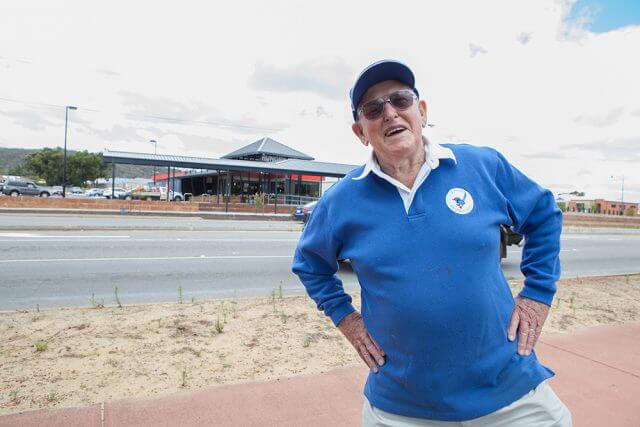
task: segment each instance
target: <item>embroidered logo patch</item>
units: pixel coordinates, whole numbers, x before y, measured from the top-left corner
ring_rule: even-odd
[[[446,203],[450,210],[455,213],[463,215],[469,213],[473,210],[474,204],[473,198],[469,192],[464,189],[460,188],[453,188],[448,191],[446,198]]]

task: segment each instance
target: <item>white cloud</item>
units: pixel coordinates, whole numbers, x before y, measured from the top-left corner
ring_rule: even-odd
[[[7,2],[0,17],[0,97],[80,108],[70,116],[69,143],[74,149],[152,151],[147,139],[156,138],[166,153],[216,156],[267,135],[326,162],[360,163],[368,153],[353,135],[347,93],[351,81],[362,68],[379,58],[392,57],[406,61],[414,70],[420,92],[428,104],[430,127],[425,134],[441,140],[493,146],[505,153],[511,161],[535,179],[557,191],[578,189],[594,196],[619,197],[609,181],[611,174],[625,174],[629,188],[640,185],[634,154],[640,111],[640,60],[633,53],[640,44],[640,28],[631,27],[603,34],[590,33],[587,19],[567,21],[572,1],[541,0],[534,2],[406,2],[396,7],[380,0],[347,2],[329,1],[302,8],[297,1],[243,1],[220,4],[195,2],[171,3],[149,1],[96,3],[77,0],[61,4],[43,1]],[[1,145],[16,147],[38,147],[62,145],[64,110],[0,101]],[[414,23],[399,32],[387,24],[394,15],[409,15]],[[142,116],[171,116],[185,121],[151,120]]]

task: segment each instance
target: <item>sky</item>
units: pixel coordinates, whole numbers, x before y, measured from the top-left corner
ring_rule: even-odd
[[[640,201],[640,1],[507,0],[503,1],[337,1],[309,2],[289,1],[179,2],[157,1],[19,1],[0,5],[0,147],[37,148],[63,146],[65,104],[79,107],[69,113],[68,148],[72,150],[154,152],[150,139],[156,139],[158,154],[217,157],[267,136],[323,161],[362,165],[369,152],[352,133],[348,91],[359,71],[381,58],[397,58],[408,64],[416,75],[416,85],[428,106],[427,137],[441,143],[466,143],[497,148],[518,168],[555,193],[584,191],[586,196],[620,200],[624,176],[624,201]]]

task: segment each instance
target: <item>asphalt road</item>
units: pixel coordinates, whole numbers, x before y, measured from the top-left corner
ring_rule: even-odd
[[[114,304],[114,287],[118,286],[122,303],[177,301],[180,287],[185,301],[207,297],[266,296],[282,283],[285,294],[302,293],[303,288],[290,270],[291,257],[300,233],[288,231],[240,231],[231,229],[227,231],[117,231],[108,230],[84,232],[72,231],[0,231],[0,309],[31,308],[37,306],[88,306],[92,295],[108,304]],[[570,234],[562,236],[562,251],[563,277],[640,272],[640,235],[610,235]],[[522,277],[518,268],[521,249],[513,246],[502,266],[508,278]],[[357,288],[357,280],[348,265],[342,265],[340,274],[348,291]],[[233,222],[225,221],[230,228]]]
[[[53,230],[134,230],[167,230],[200,231],[250,230],[261,231],[271,230],[288,231],[301,231],[301,222],[291,221],[283,221],[235,220],[204,218],[188,216],[183,217],[159,216],[138,216],[127,214],[120,215],[44,214],[20,213],[2,213],[0,215],[0,231],[39,231],[44,229]]]

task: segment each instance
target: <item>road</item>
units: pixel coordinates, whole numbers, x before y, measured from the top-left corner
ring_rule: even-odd
[[[180,287],[185,300],[214,297],[267,296],[282,283],[285,294],[302,293],[303,289],[296,277],[290,271],[291,257],[300,232],[278,231],[123,231],[104,230],[91,232],[61,231],[31,232],[0,231],[0,293],[0,309],[33,308],[38,304],[42,307],[88,305],[92,295],[108,304],[114,304],[114,287],[118,286],[122,303],[134,303],[160,301],[177,301]],[[639,272],[640,268],[640,235],[611,235],[570,234],[562,236],[562,251],[563,277]],[[522,277],[517,266],[521,249],[513,246],[503,264],[506,277],[511,278]],[[348,265],[342,265],[340,274],[348,291],[357,288],[357,280]]]

